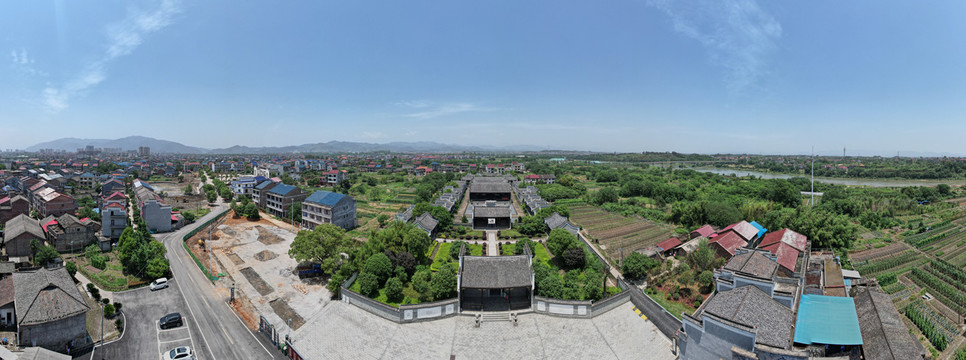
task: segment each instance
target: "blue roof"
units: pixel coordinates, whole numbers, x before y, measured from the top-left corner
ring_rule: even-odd
[[[283,184],[280,183],[273,188],[268,192],[273,193],[280,195],[286,195],[293,190],[297,189],[296,188],[295,186]]]
[[[767,231],[767,229],[765,228],[760,224],[755,221],[749,222],[751,223],[749,224],[753,226],[758,230],[757,236],[760,238],[764,236],[764,235]]]
[[[863,342],[853,298],[803,294],[800,300],[794,337],[794,342],[802,344],[853,345],[861,345]]]
[[[272,181],[264,181],[255,186],[255,188],[261,190],[273,183]]]
[[[305,202],[317,203],[319,204],[326,205],[331,207],[336,205],[346,195],[327,191],[315,191],[312,195],[305,199]]]

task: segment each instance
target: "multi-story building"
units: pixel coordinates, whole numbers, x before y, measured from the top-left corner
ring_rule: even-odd
[[[138,155],[142,157],[145,157],[150,156],[150,147],[144,146],[140,146],[138,149]]]
[[[89,218],[79,219],[70,214],[65,214],[57,217],[49,216],[40,221],[46,233],[47,240],[58,252],[73,252],[81,250],[89,244],[96,241],[99,224]]]
[[[323,178],[325,186],[336,186],[338,185],[347,179],[347,172],[343,170],[331,170],[323,173]]]
[[[175,224],[179,223],[172,214],[172,210],[170,206],[163,201],[161,197],[156,194],[150,186],[143,182],[135,180],[135,194],[138,208],[141,213],[141,217],[151,231],[158,232],[165,232],[172,231]]]
[[[253,188],[257,185],[260,179],[265,180],[263,177],[247,176],[241,176],[231,182],[230,187],[232,192],[237,196],[251,196]]]
[[[115,202],[105,204],[101,209],[102,236],[117,241],[127,226],[127,212],[123,205]]]
[[[54,216],[58,216],[66,214],[74,214],[78,208],[77,201],[71,196],[54,191],[41,196],[38,200],[37,212],[44,217],[53,215]]]
[[[29,214],[30,208],[30,202],[25,197],[18,195],[5,197],[0,198],[0,223],[5,223],[18,215],[25,215]]]
[[[302,225],[312,230],[317,226],[323,224],[332,224],[347,230],[356,226],[356,203],[353,197],[342,194],[325,191],[317,191],[305,199],[302,204]]]
[[[308,197],[308,193],[295,186],[283,184],[278,184],[267,192],[263,192],[266,202],[266,211],[272,215],[284,218],[288,218],[292,213],[292,205],[298,202],[303,201]]]
[[[267,192],[274,188],[278,183],[274,182],[270,180],[266,180],[259,183],[253,187],[252,192],[252,199],[253,201],[259,209],[266,209],[267,201]]]

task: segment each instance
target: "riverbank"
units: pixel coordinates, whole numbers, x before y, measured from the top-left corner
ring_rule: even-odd
[[[935,186],[939,184],[946,184],[952,186],[962,186],[966,185],[966,179],[885,179],[863,178],[841,178],[815,177],[815,181],[830,184],[852,186],[885,187],[930,186]],[[808,178],[809,174],[794,174],[770,173],[748,170],[741,170],[721,168],[700,167],[702,168],[690,168],[696,171],[702,172],[713,173],[721,175],[732,175],[742,177],[749,176],[753,176],[765,179],[789,179],[795,177],[803,177]]]

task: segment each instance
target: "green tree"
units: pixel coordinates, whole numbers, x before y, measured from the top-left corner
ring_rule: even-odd
[[[385,290],[387,298],[390,302],[398,302],[402,300],[403,296],[403,282],[398,278],[394,277],[387,280],[386,285],[386,290]]]
[[[229,188],[225,187],[221,188],[219,192],[221,197],[225,200],[223,201],[229,201],[233,199],[233,195],[234,195]]]
[[[357,243],[350,237],[346,236],[345,231],[341,228],[331,224],[322,224],[311,230],[305,230],[299,231],[290,246],[288,253],[292,258],[299,262],[312,261],[320,264],[323,273],[330,275],[334,273],[342,262],[342,253],[352,253]]]
[[[656,260],[636,252],[633,252],[623,260],[622,270],[625,277],[632,279],[641,279],[646,275],[648,271],[660,265],[660,263]]]
[[[618,201],[619,197],[617,192],[614,188],[606,187],[597,192],[593,198],[593,202],[597,205],[602,205],[608,203],[614,203]]]
[[[430,301],[432,298],[432,292],[430,284],[432,276],[431,272],[428,270],[417,271],[412,277],[411,282],[413,289],[420,294],[420,301]]]
[[[426,259],[426,252],[433,243],[427,234],[412,224],[400,222],[393,222],[387,227],[380,230],[370,237],[370,242],[373,246],[378,245],[396,254],[403,252],[407,252],[413,255],[416,259],[416,263],[423,263]],[[378,252],[383,252],[381,248]]]
[[[380,227],[384,227],[386,223],[389,218],[389,216],[385,214],[379,214],[381,215],[377,216],[377,222],[378,222]]]
[[[65,265],[65,267],[67,271],[72,278],[75,276],[78,269],[76,264],[72,261],[67,261]]]
[[[518,231],[523,234],[533,236],[539,235],[547,232],[548,229],[543,219],[537,216],[526,216],[522,217],[514,227]]]
[[[605,288],[603,272],[594,270],[588,270],[584,272],[585,282],[583,288],[584,300],[599,300],[603,298]]]
[[[162,256],[155,256],[148,261],[144,271],[145,275],[149,278],[159,278],[165,276],[169,272],[170,266],[168,259],[167,259]]]
[[[939,184],[935,187],[939,195],[944,196],[942,197],[949,196],[951,193],[951,189],[950,185],[946,184]]]
[[[431,285],[433,296],[435,300],[441,300],[450,298],[454,296],[456,291],[456,273],[452,266],[446,265],[440,268],[432,277]]]
[[[561,257],[566,250],[572,248],[580,246],[577,237],[564,229],[555,229],[550,232],[547,243],[547,247],[554,256]]]
[[[244,213],[246,218],[250,220],[259,220],[260,216],[259,211],[257,207],[254,203],[250,203],[246,205],[245,204],[245,209]]]
[[[206,192],[206,198],[209,203],[214,203],[217,199],[217,193],[214,191],[210,191]]]
[[[114,316],[115,310],[114,306],[110,304],[106,304],[103,308],[103,314],[105,318],[111,318]]]
[[[389,258],[383,253],[378,253],[368,258],[363,269],[364,272],[370,273],[376,275],[380,284],[384,283],[392,274],[394,268]]]
[[[183,189],[183,193],[186,195],[190,195],[193,194],[193,187],[189,184],[190,185],[186,185]]]
[[[364,272],[359,275],[358,279],[360,287],[360,292],[364,295],[368,297],[374,297],[377,295],[377,291],[379,287],[379,283],[378,276],[374,274],[366,272]]]
[[[35,265],[41,266],[45,266],[49,262],[56,258],[60,257],[60,255],[53,247],[46,245],[42,245],[39,249],[36,254],[34,259]]]
[[[712,272],[708,270],[705,270],[700,273],[698,277],[698,281],[701,286],[705,291],[709,291],[714,283],[714,278]]]
[[[562,257],[567,268],[582,268],[585,263],[586,256],[583,248],[579,247],[573,247],[564,251]]]
[[[537,289],[538,295],[545,297],[559,299],[563,298],[564,285],[559,277],[555,275],[551,275],[543,278],[537,285]]]

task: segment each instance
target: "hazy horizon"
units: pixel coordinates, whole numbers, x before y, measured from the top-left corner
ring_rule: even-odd
[[[945,1],[926,7],[914,3],[846,2],[773,3],[745,0],[684,3],[656,0],[607,3],[537,2],[442,3],[425,1],[371,4],[353,2],[319,3],[141,1],[129,2],[30,2],[10,4],[0,16],[0,51],[10,55],[0,70],[0,123],[6,135],[0,148],[23,148],[64,137],[111,139],[137,134],[203,148],[282,146],[337,140],[374,143],[427,141],[470,146],[529,145],[556,149],[610,152],[673,151],[688,153],[808,154],[838,155],[845,146],[849,155],[966,154],[958,135],[966,132],[966,34],[966,24],[959,20],[966,3]]]

